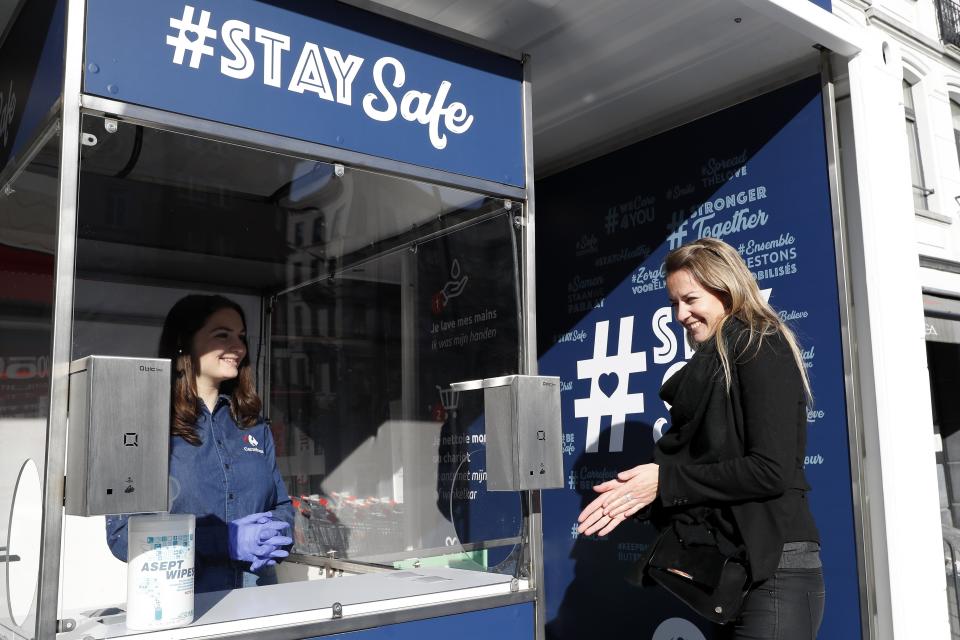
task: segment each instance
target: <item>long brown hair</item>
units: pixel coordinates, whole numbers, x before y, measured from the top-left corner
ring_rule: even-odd
[[[696,281],[723,301],[727,314],[719,322],[715,330],[717,349],[725,375],[728,391],[730,384],[730,358],[726,341],[719,338],[722,334],[724,324],[730,316],[736,317],[748,327],[748,341],[743,347],[743,353],[753,345],[759,350],[764,338],[779,332],[788,344],[800,373],[808,403],[813,403],[809,380],[796,337],[792,331],[763,297],[755,280],[738,252],[728,244],[715,238],[703,238],[688,243],[670,252],[664,260],[667,276],[681,269],[686,269]]]
[[[222,296],[193,294],[180,299],[170,310],[165,320],[158,349],[159,357],[172,359],[171,434],[180,437],[194,445],[202,444],[195,427],[200,414],[200,400],[197,389],[196,378],[199,371],[199,359],[191,351],[194,337],[212,315],[223,309],[231,309],[237,312],[246,328],[245,314],[238,304]],[[254,385],[248,351],[239,366],[239,373],[236,378],[222,382],[220,386],[220,392],[229,395],[231,416],[242,429],[257,425],[262,404]]]

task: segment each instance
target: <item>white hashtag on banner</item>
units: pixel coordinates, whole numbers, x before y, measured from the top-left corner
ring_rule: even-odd
[[[579,379],[591,379],[590,397],[574,400],[575,418],[587,417],[586,452],[597,452],[602,416],[611,416],[610,452],[620,452],[623,448],[623,427],[628,414],[642,413],[644,409],[643,393],[628,393],[628,381],[631,373],[646,371],[646,355],[644,351],[632,352],[633,316],[620,318],[617,353],[613,356],[607,356],[609,321],[596,322],[593,358],[577,361],[577,374]]]
[[[185,52],[191,52],[189,66],[194,69],[199,68],[202,55],[214,55],[213,47],[205,44],[208,38],[216,38],[217,32],[213,29],[209,28],[210,12],[205,10],[201,11],[199,22],[193,23],[195,8],[189,5],[185,5],[182,19],[170,18],[170,27],[179,31],[176,36],[170,35],[166,36],[166,44],[174,47],[173,63],[182,65]],[[195,33],[195,38],[191,39],[187,33]]]

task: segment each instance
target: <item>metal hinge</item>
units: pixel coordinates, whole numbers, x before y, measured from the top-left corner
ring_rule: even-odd
[[[76,620],[71,618],[65,618],[57,621],[57,632],[60,633],[71,632],[75,630],[77,625]]]

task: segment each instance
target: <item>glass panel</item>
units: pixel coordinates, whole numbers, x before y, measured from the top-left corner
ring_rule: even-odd
[[[386,249],[342,271],[279,295],[273,305],[271,355],[271,411],[288,486],[300,498],[304,537],[297,551],[378,562],[397,562],[409,557],[438,556],[437,562],[493,567],[508,557],[520,533],[522,516],[517,494],[487,493],[482,392],[454,394],[448,390],[452,382],[517,373],[518,366],[519,324],[516,239],[510,214],[501,214],[422,242],[388,243]],[[458,554],[460,544],[475,545],[497,539],[498,548],[479,547],[468,555]],[[299,317],[316,318],[316,325],[300,325]]]
[[[906,124],[908,147],[911,171],[915,209],[920,210],[926,210],[928,207],[928,191],[925,186],[920,154],[917,126],[915,121],[907,117]]]
[[[58,190],[59,137],[54,136],[13,182],[11,193],[0,194],[0,358],[0,473],[0,636],[33,638],[35,632],[42,502],[38,500],[44,471],[49,394]]]
[[[451,395],[449,382],[518,372],[520,349],[518,278],[519,248],[511,213],[498,201],[479,194],[332,165],[124,123],[114,132],[106,131],[102,118],[85,116],[82,131],[93,136],[81,149],[73,359],[90,355],[157,357],[162,327],[173,304],[189,294],[222,295],[237,303],[246,316],[246,358],[240,365],[252,373],[275,450],[282,490],[276,506],[290,499],[295,556],[278,567],[279,581],[300,580],[310,572],[293,570],[333,551],[341,557],[402,567],[414,562],[513,572],[523,518],[517,493],[486,493],[481,393]],[[125,602],[126,567],[107,547],[103,517],[66,519],[63,609],[84,612]],[[203,476],[185,482],[174,469],[177,453],[171,457],[171,507],[177,512]],[[231,519],[230,512],[191,507],[198,516],[198,541]],[[222,458],[208,474],[232,487],[243,484]],[[99,591],[89,589],[90,567],[110,577]],[[219,484],[217,503],[229,503],[235,494]]]
[[[913,86],[905,80],[902,83],[902,87],[904,104],[904,108],[912,112],[915,108],[913,96]]]
[[[925,186],[920,148],[913,93],[913,86],[905,80],[902,83],[908,145],[910,160],[913,189],[914,205],[916,210],[927,210],[929,190]]]
[[[958,162],[960,162],[960,105],[955,100],[951,99],[950,104],[953,125],[955,144],[958,156]]]

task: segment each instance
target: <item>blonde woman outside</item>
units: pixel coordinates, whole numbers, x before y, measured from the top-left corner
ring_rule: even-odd
[[[796,338],[762,296],[754,278],[733,246],[707,237],[687,244],[666,255],[667,290],[675,315],[697,350],[687,365],[664,383],[659,394],[671,407],[671,427],[656,444],[654,462],[623,471],[616,478],[593,487],[599,495],[579,514],[579,533],[606,535],[632,515],[648,516],[661,533],[672,527],[678,538],[709,545],[747,566],[748,590],[738,617],[717,629],[716,638],[794,640],[815,638],[822,619],[825,598],[818,532],[807,502],[808,487],[803,468],[806,443],[806,410],[812,396]]]

